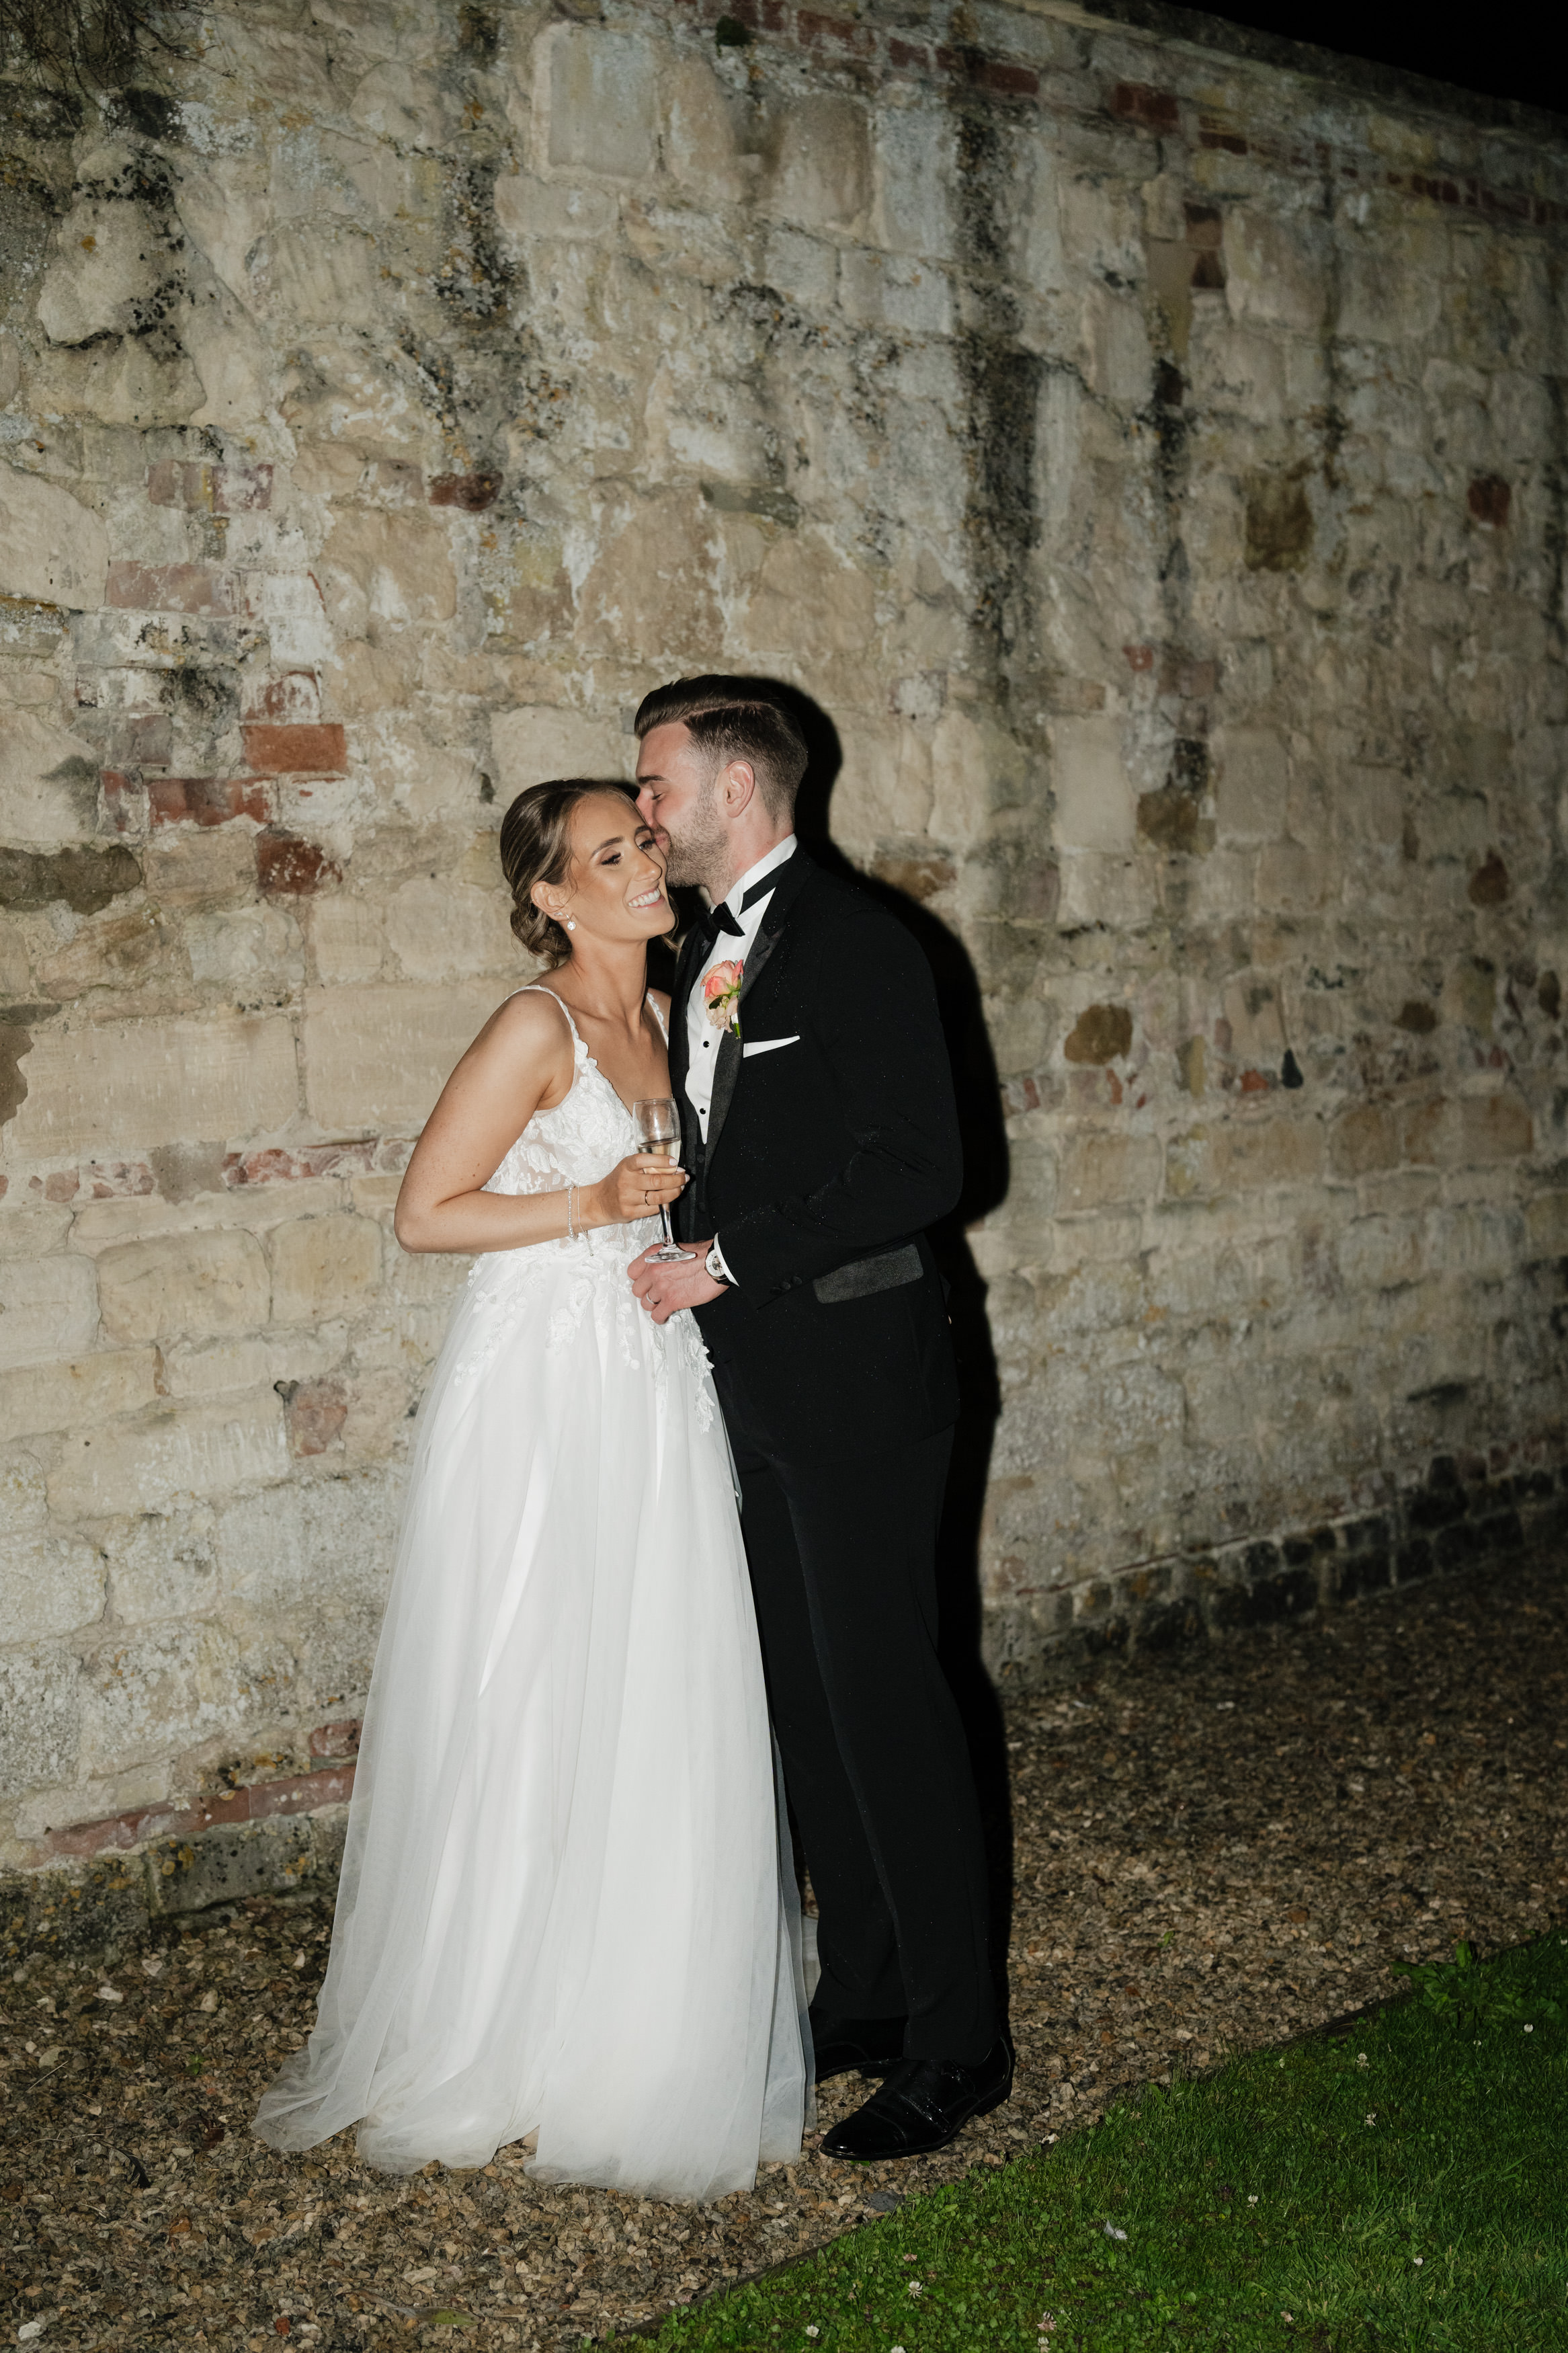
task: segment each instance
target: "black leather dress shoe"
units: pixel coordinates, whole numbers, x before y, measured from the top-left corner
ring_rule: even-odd
[[[822,2154],[834,2158],[882,2161],[933,2152],[950,2144],[968,2122],[994,2109],[1010,2096],[1015,2056],[1010,2040],[1005,2033],[979,2066],[922,2059],[907,2059],[892,2069],[871,2099],[824,2136]]]
[[[898,2018],[812,2021],[816,2082],[820,2084],[850,2071],[879,2077],[901,2063],[907,2020]]]

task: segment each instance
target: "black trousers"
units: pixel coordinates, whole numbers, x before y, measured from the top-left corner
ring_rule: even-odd
[[[937,1655],[935,1542],[952,1444],[951,1430],[857,1462],[784,1461],[731,1410],[721,1386],[742,1485],[742,1518],[773,1715],[790,1799],[818,1904],[822,1978],[812,2006],[819,2025],[907,2015],[906,2056],[979,2062],[994,2045],[999,2027],[987,1957],[987,1886],[981,1824],[963,1725]]]

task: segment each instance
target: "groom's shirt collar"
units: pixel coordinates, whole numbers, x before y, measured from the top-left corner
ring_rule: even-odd
[[[797,837],[792,832],[775,845],[741,876],[731,887],[723,902],[733,916],[742,917],[743,901],[755,885],[794,856],[797,847]],[[755,913],[760,902],[754,900],[748,913]],[[755,925],[747,925],[754,933]]]

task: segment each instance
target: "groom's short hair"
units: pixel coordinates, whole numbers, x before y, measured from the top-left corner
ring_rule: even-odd
[[[710,754],[714,767],[742,759],[752,766],[765,807],[775,821],[789,817],[809,759],[805,739],[784,689],[765,679],[710,674],[676,681],[647,694],[635,713],[634,731],[639,741],[658,725],[686,723],[693,742]]]

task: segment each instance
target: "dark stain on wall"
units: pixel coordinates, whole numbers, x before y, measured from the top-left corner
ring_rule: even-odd
[[[961,74],[952,84],[957,164],[958,252],[969,278],[973,321],[958,337],[957,356],[964,399],[964,438],[969,475],[966,522],[973,550],[975,631],[1001,678],[1006,679],[1033,638],[1029,558],[1038,538],[1034,460],[1044,361],[1019,343],[1017,304],[1006,283],[1007,254],[1004,223],[1011,198],[1011,161],[1004,135],[1008,110]],[[973,76],[984,61],[963,53]]]
[[[32,1047],[32,1028],[58,1012],[58,1005],[39,1003],[0,1008],[0,1127],[9,1121],[27,1097],[28,1090],[20,1064]]]
[[[106,849],[70,848],[56,852],[35,852],[0,847],[0,906],[26,912],[62,902],[77,914],[91,914],[107,907],[115,897],[138,888],[142,879],[139,862],[128,849],[118,846]]]
[[[1261,473],[1249,476],[1246,487],[1245,562],[1249,569],[1289,573],[1302,568],[1311,550],[1314,520],[1303,483],[1289,476]]]

